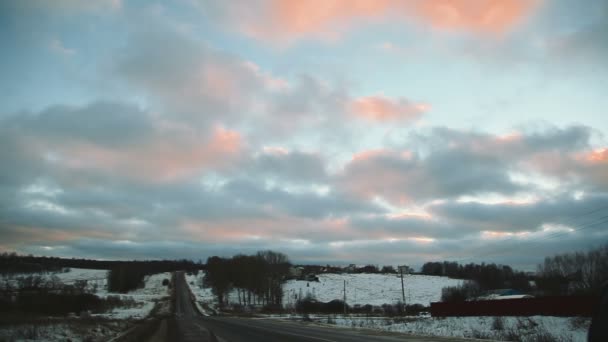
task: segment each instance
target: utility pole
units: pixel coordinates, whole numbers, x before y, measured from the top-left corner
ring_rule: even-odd
[[[404,281],[403,274],[405,266],[399,266],[400,273],[401,277],[402,297],[403,303],[403,310],[405,314],[406,303],[405,300]]]
[[[344,286],[343,301],[344,315],[346,315],[346,280],[344,280]]]

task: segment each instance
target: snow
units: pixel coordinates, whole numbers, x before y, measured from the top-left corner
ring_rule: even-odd
[[[203,305],[200,303],[207,303],[207,305],[213,301],[213,297],[210,289],[201,288],[202,277],[192,274],[186,274],[186,282],[191,291],[195,296],[195,301],[194,303],[200,313],[204,316],[210,316],[211,312]]]
[[[352,306],[358,304],[362,305],[369,304],[373,305],[392,304],[402,301],[401,277],[393,274],[318,274],[319,282],[311,282],[295,280],[290,280],[284,286],[285,296],[284,303],[294,303],[296,298],[310,294],[318,300],[326,302],[336,299],[343,299],[344,281],[346,281],[346,302]],[[463,281],[445,277],[418,275],[404,275],[404,290],[407,304],[421,304],[426,306],[441,299],[441,291],[443,287],[460,285]]]
[[[104,285],[107,278],[107,270],[92,269],[88,269],[70,268],[70,271],[68,272],[51,273],[51,275],[56,275],[62,282],[67,284],[72,283],[78,280],[99,281],[103,281]]]
[[[191,291],[195,297],[195,304],[200,312],[206,316],[210,316],[212,311],[217,311],[217,305],[215,297],[212,292],[210,288],[206,288],[202,287],[202,280],[204,276],[204,272],[199,272],[198,275],[190,274],[186,274],[186,281]]]
[[[163,279],[171,279],[171,273],[161,273],[148,276],[145,277],[145,287],[131,291],[126,294],[109,293],[104,290],[98,291],[97,295],[102,298],[108,296],[117,295],[124,300],[132,300],[137,304],[133,307],[126,307],[116,308],[110,312],[96,315],[101,317],[119,319],[135,318],[136,319],[145,318],[154,307],[156,303],[170,295],[169,291],[167,286],[162,285]]]
[[[146,318],[157,302],[169,296],[168,287],[161,284],[164,279],[171,279],[171,273],[163,273],[151,275],[145,277],[145,287],[124,294],[107,292],[107,270],[70,268],[68,272],[55,272],[7,275],[0,278],[0,285],[6,282],[16,287],[19,277],[35,276],[39,276],[46,280],[56,277],[64,284],[72,284],[77,281],[82,280],[87,280],[87,290],[101,298],[106,298],[109,296],[118,296],[124,301],[134,303],[128,307],[115,308],[110,312],[93,315],[97,317],[116,319],[127,319],[131,318],[135,319]]]
[[[0,340],[40,340],[105,341],[115,336],[126,329],[129,325],[133,324],[131,320],[144,318],[148,316],[157,303],[161,304],[158,308],[167,311],[169,306],[169,290],[167,286],[162,285],[163,279],[171,279],[171,273],[161,273],[148,276],[144,279],[145,287],[123,294],[108,292],[106,285],[107,270],[97,270],[72,268],[69,272],[31,274],[35,276],[40,276],[46,279],[56,277],[65,284],[71,284],[78,280],[87,280],[87,289],[101,298],[106,298],[110,296],[118,296],[129,305],[115,308],[111,311],[93,315],[88,320],[75,317],[49,318],[40,324],[25,323],[21,324],[3,325],[0,329]],[[16,285],[19,277],[26,277],[30,274],[20,274],[0,278],[1,284],[8,283]]]
[[[311,282],[296,280],[287,281],[284,285],[284,304],[288,306],[293,305],[300,296],[304,297],[310,294],[318,300],[326,302],[336,299],[343,299],[344,280],[346,283],[346,295],[347,303],[351,306],[358,304],[362,305],[369,304],[373,305],[392,304],[402,301],[401,280],[398,275],[390,274],[328,274],[318,274],[319,282]],[[432,302],[439,301],[441,297],[441,291],[443,287],[460,285],[463,281],[445,277],[416,275],[404,275],[404,282],[406,304],[421,304],[428,306]],[[210,304],[214,303],[215,299],[210,288],[202,288],[201,283],[204,273],[200,271],[199,275],[186,275],[187,280],[198,301]],[[228,296],[228,301],[235,302],[237,297],[236,291],[232,291]]]
[[[97,341],[106,341],[116,335],[127,327],[128,322],[112,321],[94,321],[70,320],[61,322],[46,322],[38,324],[3,325],[0,331],[0,341]]]
[[[91,269],[67,268],[68,272],[52,272],[17,274],[4,275],[0,276],[0,284],[9,284],[12,286],[17,286],[19,278],[25,278],[29,276],[40,277],[45,280],[50,280],[56,277],[60,281],[65,284],[72,284],[79,280],[88,280],[87,289],[90,291],[95,291],[95,289],[100,289],[105,288],[108,270]]]
[[[373,329],[387,331],[409,333],[417,335],[474,338],[498,340],[509,340],[517,335],[522,342],[539,340],[539,336],[549,334],[555,338],[552,340],[562,341],[585,342],[590,319],[577,317],[559,317],[543,316],[521,317],[449,317],[443,318],[421,317],[398,317],[394,318],[382,317],[345,317],[340,315],[334,316],[317,316],[310,316],[314,321],[333,324],[344,327]],[[502,324],[497,324],[497,319]]]

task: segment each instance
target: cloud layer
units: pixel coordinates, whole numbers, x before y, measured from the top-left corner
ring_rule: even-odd
[[[605,240],[608,205],[608,129],[599,118],[605,99],[597,90],[605,70],[594,56],[603,53],[600,45],[594,45],[603,16],[592,20],[590,26],[574,25],[568,34],[552,34],[561,6],[537,2],[488,0],[359,1],[269,1],[136,6],[128,1],[98,1],[84,7],[70,1],[36,5],[2,4],[11,18],[3,35],[18,37],[21,44],[8,44],[1,70],[8,69],[2,85],[8,95],[0,107],[0,251],[107,258],[201,258],[271,248],[286,252],[299,262],[338,263],[418,263],[439,259],[509,262],[530,269],[547,254],[588,247]],[[554,42],[581,47],[579,57],[595,72],[581,77],[558,72],[544,74],[551,63],[562,63]],[[397,56],[375,48],[392,37],[408,38]],[[503,63],[503,57],[479,52],[487,48],[508,49],[514,64]],[[25,70],[32,56],[39,56],[27,77],[10,70]],[[19,23],[32,23],[31,32]]]

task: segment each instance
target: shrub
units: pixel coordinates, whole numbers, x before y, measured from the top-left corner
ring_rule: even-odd
[[[373,310],[373,309],[372,305],[368,304],[364,305],[356,304],[352,307],[351,311],[352,313],[365,314],[371,314]]]
[[[476,339],[489,340],[493,339],[494,337],[491,333],[487,333],[483,331],[475,329],[474,328],[471,332],[471,337]]]
[[[518,342],[522,341],[520,334],[517,330],[513,329],[507,329],[503,334],[502,339],[504,339],[506,341]]]
[[[301,300],[296,303],[296,311],[304,313],[325,313],[330,314],[343,313],[345,308],[345,303],[341,300],[334,300],[327,303],[321,302],[310,298],[306,298]],[[346,305],[346,309],[349,309],[348,305]]]
[[[384,314],[385,315],[390,317],[404,314],[404,311],[403,304],[399,303],[395,304],[384,304],[381,306]]]
[[[420,304],[413,304],[411,305],[406,305],[406,314],[409,315],[417,315],[423,312],[425,312],[429,311],[429,308],[424,306]]]
[[[480,290],[476,283],[472,282],[466,282],[461,285],[462,286],[446,287],[442,289],[442,293],[441,302],[462,302],[468,299],[476,297],[480,295]]]
[[[504,321],[502,317],[498,316],[496,317],[494,317],[492,324],[492,329],[495,330],[500,331],[504,330]]]
[[[530,341],[537,342],[559,342],[559,339],[554,336],[546,330],[541,330],[543,331],[539,331],[536,335],[534,335],[532,340]]]

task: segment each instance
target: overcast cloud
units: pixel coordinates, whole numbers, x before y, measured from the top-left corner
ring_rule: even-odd
[[[270,248],[285,252],[297,263],[419,264],[429,260],[494,261],[531,269],[547,255],[597,246],[608,240],[608,138],[606,80],[608,2],[599,0],[581,5],[573,1],[491,1],[473,10],[459,1],[360,1],[356,7],[349,1],[335,1],[334,6],[320,8],[318,2],[266,1],[146,3],[94,0],[85,5],[70,1],[35,2],[5,1],[0,6],[2,56],[0,66],[0,251],[108,259],[179,258],[205,259],[212,255],[228,255]],[[440,5],[449,6],[453,17],[441,16]]]

